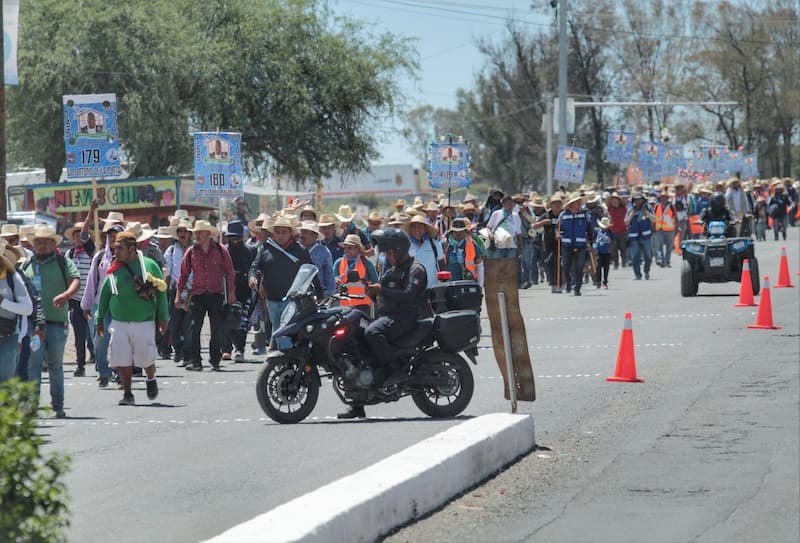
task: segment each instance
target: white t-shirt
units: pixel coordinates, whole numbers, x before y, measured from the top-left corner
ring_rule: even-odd
[[[506,220],[505,214],[503,209],[500,209],[493,212],[487,224],[487,228],[491,231],[493,231],[497,228],[502,228],[509,232],[512,236],[513,240],[510,248],[517,248],[517,236],[522,234],[522,227],[520,217],[516,212],[512,212]]]

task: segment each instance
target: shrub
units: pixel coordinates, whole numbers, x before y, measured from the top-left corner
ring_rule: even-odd
[[[66,541],[65,531],[69,524],[65,485],[62,479],[68,468],[69,459],[65,456],[55,453],[46,455],[41,451],[45,439],[36,434],[36,417],[38,410],[38,397],[33,383],[23,383],[15,379],[0,384],[0,541],[18,543],[61,542]]]

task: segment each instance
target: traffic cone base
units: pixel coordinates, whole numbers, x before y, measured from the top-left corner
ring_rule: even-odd
[[[781,246],[781,255],[780,259],[778,279],[773,288],[794,288],[794,286],[791,282],[787,256],[786,253],[786,246]]]
[[[749,259],[744,259],[742,269],[740,280],[740,287],[739,300],[735,307],[747,307],[756,306],[754,299],[752,285],[752,281],[749,264]]]
[[[765,275],[761,292],[761,296],[759,304],[755,323],[747,326],[748,329],[781,329],[782,327],[774,325],[772,314],[771,299],[769,277]]]
[[[636,373],[632,321],[631,313],[625,313],[625,322],[621,337],[614,376],[608,377],[606,380],[610,382],[643,382],[643,379],[637,378]]]

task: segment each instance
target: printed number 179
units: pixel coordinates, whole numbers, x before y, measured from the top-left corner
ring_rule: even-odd
[[[81,151],[82,163],[87,164],[93,164],[91,163],[99,164],[101,161],[100,149],[85,149]]]

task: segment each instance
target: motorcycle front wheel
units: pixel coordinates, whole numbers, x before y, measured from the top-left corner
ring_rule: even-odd
[[[459,355],[440,352],[429,353],[426,363],[420,368],[423,373],[438,377],[445,376],[449,379],[447,385],[426,386],[420,391],[411,395],[416,406],[424,413],[433,418],[449,418],[457,416],[467,407],[473,394],[474,386],[474,379],[468,363]]]
[[[304,372],[304,365],[285,357],[271,358],[260,368],[256,383],[256,389],[258,401],[261,407],[268,416],[275,421],[282,424],[295,424],[305,419],[313,410],[317,402],[319,394],[319,379],[313,367],[311,372]]]

